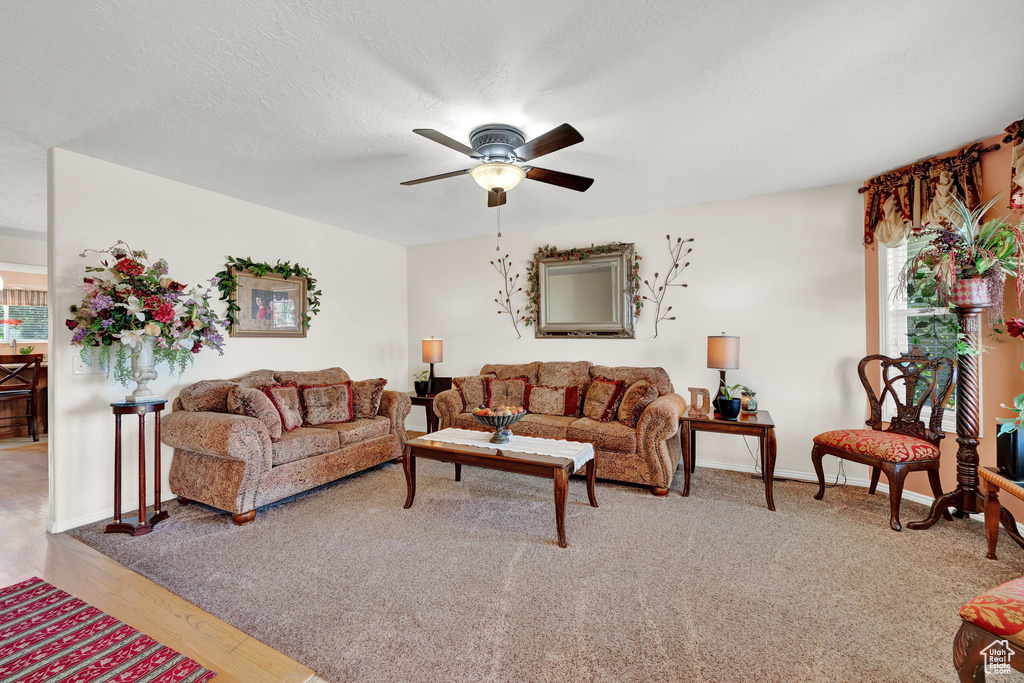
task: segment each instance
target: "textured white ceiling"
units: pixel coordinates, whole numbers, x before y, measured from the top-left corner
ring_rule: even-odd
[[[401,188],[400,181],[472,166],[470,159],[411,133],[413,127],[435,128],[464,142],[473,127],[487,122],[509,122],[533,137],[562,122],[571,122],[587,140],[536,162],[540,166],[596,178],[593,188],[582,194],[527,180],[511,192],[502,216],[503,229],[514,230],[863,179],[879,172],[998,132],[1024,111],[1024,61],[1019,40],[1020,0],[820,0],[635,2],[428,0],[75,0],[7,0],[0,4],[0,233],[45,233],[45,149],[57,146],[366,234],[409,245],[491,233],[495,222],[484,193],[468,176]]]

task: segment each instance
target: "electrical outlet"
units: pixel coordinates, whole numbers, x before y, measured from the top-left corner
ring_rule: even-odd
[[[72,355],[72,375],[105,375],[106,371],[102,368],[98,358],[94,356],[91,365],[85,363],[79,354],[77,353]]]

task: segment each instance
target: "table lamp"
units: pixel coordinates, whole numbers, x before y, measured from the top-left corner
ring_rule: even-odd
[[[430,337],[431,338],[422,340],[422,362],[430,364],[430,368],[428,382],[427,394],[430,395],[434,394],[434,363],[438,363],[443,362],[443,340]]]
[[[722,335],[708,337],[707,354],[707,368],[712,369],[718,369],[720,373],[720,386],[713,404],[718,411],[719,402],[718,398],[726,385],[726,369],[738,369],[739,363],[740,338],[736,336],[728,336],[723,331]]]

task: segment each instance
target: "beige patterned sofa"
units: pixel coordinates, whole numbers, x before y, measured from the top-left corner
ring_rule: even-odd
[[[349,374],[339,367],[319,371],[295,372],[260,370],[232,380],[206,380],[186,387],[174,402],[172,413],[163,419],[162,442],[175,449],[168,484],[182,503],[197,501],[230,512],[236,525],[252,521],[256,508],[349,475],[401,456],[402,445],[406,437],[404,422],[412,407],[407,394],[383,390],[377,416],[315,427],[299,427],[272,440],[270,431],[260,419],[228,412],[227,397],[232,386],[259,388],[277,383],[326,384],[350,381]]]
[[[562,438],[593,443],[597,454],[597,477],[649,486],[654,495],[666,496],[680,458],[679,421],[687,406],[685,399],[674,392],[666,371],[659,367],[610,367],[593,365],[587,361],[571,362],[538,362],[514,365],[488,364],[481,369],[480,375],[504,379],[525,377],[530,384],[552,387],[578,386],[583,397],[595,377],[624,381],[627,387],[641,379],[646,379],[657,389],[658,397],[643,410],[634,429],[616,419],[604,423],[585,417],[538,414],[529,414],[510,428],[516,434],[546,438]],[[454,387],[437,395],[433,405],[441,428],[480,428],[480,424],[469,411],[476,406],[466,404],[459,390]]]

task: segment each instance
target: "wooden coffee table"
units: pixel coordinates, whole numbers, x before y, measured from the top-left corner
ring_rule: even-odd
[[[501,449],[439,442],[425,436],[405,442],[403,466],[407,483],[407,496],[404,509],[410,508],[414,500],[416,488],[415,461],[417,457],[456,464],[456,481],[460,481],[462,464],[552,479],[554,483],[554,492],[558,545],[563,548],[568,546],[565,530],[565,511],[568,487],[568,476],[576,471],[573,461],[563,458],[534,454],[505,451]],[[598,507],[595,494],[596,455],[585,466],[588,496],[591,506]]]

